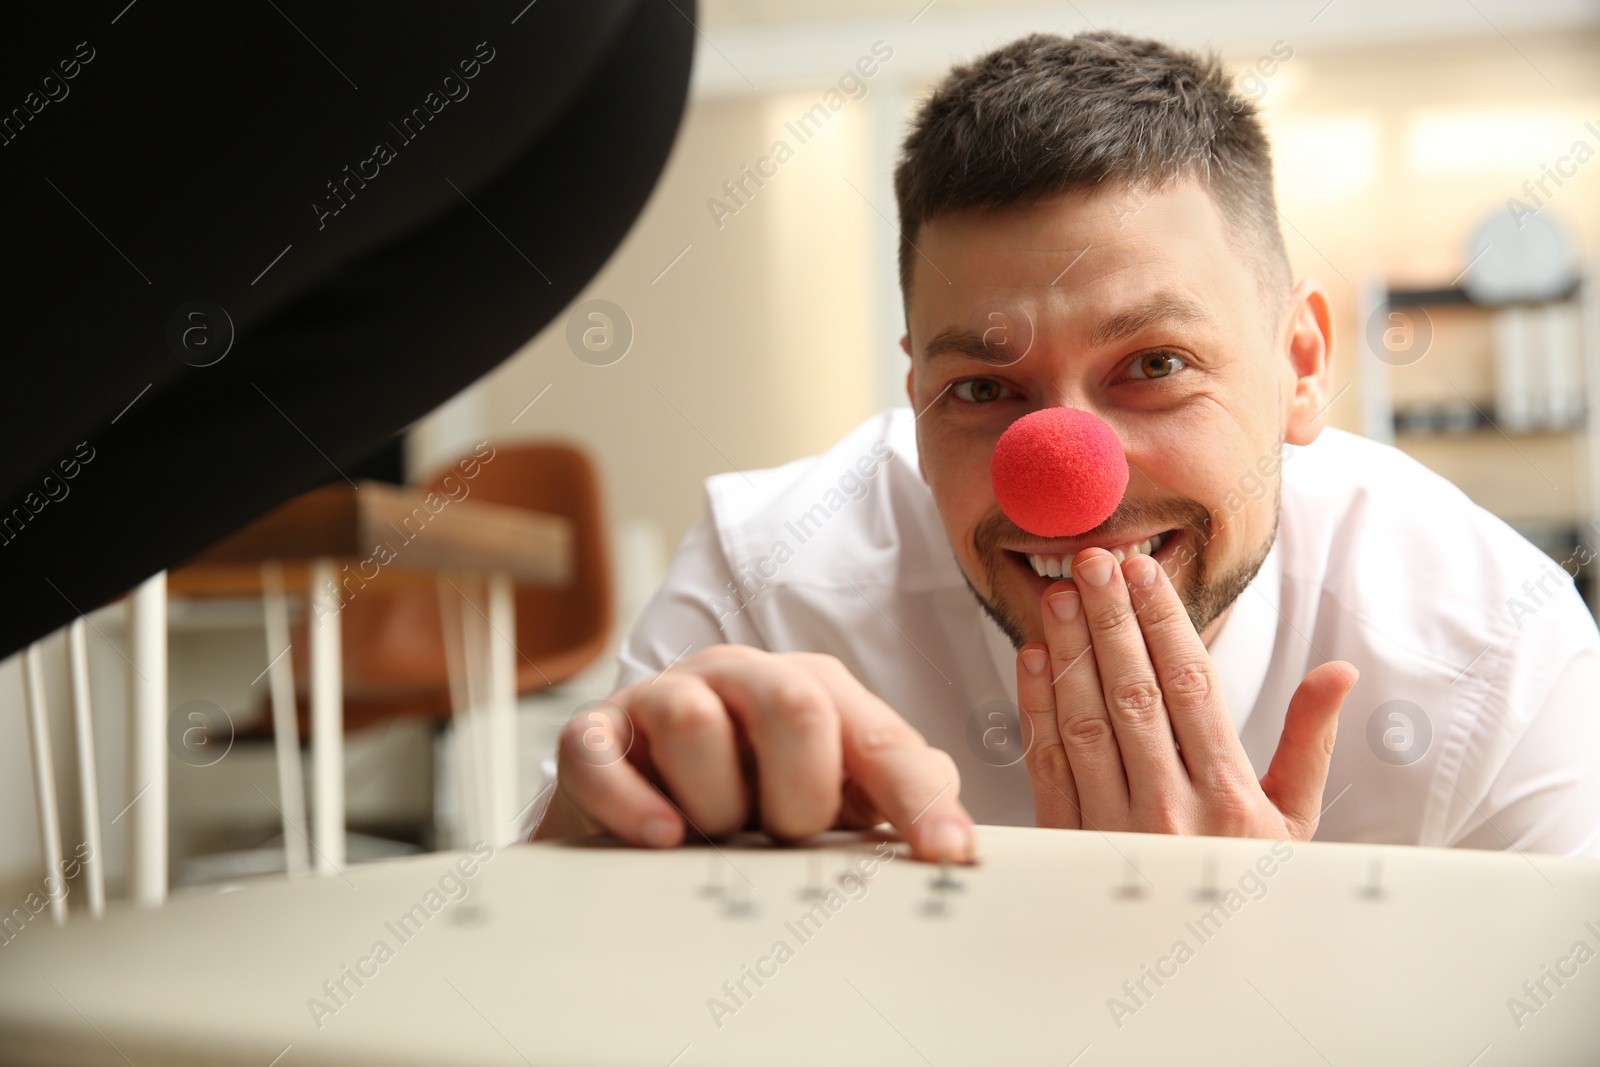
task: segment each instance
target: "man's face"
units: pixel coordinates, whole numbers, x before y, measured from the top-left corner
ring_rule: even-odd
[[[1204,189],[1189,181],[1160,192],[1054,196],[1035,203],[937,216],[920,230],[909,308],[907,392],[916,418],[920,463],[958,563],[975,595],[1016,646],[1045,639],[1039,612],[1054,560],[1064,574],[1075,552],[1093,546],[1115,549],[1163,538],[1153,554],[1172,575],[1196,626],[1208,640],[1222,614],[1253,577],[1275,536],[1283,441],[1306,437],[1303,287],[1279,306],[1264,305],[1258,271],[1225,236],[1224,222]],[[999,510],[991,485],[990,462],[998,438],[1019,416],[1054,405],[1088,410],[1113,427],[1131,470],[1125,499],[1110,519],[1078,538],[1047,538],[1026,533]],[[1038,574],[1029,556],[1043,556],[1045,575]]]

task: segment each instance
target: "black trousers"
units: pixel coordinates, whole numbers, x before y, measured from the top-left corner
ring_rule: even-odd
[[[0,655],[6,655],[185,558],[300,492],[328,481],[510,355],[557,315],[603,265],[637,215],[663,167],[684,108],[694,39],[694,0],[516,0],[492,4],[334,5],[288,0],[249,4],[116,0],[80,5],[32,5],[0,16],[0,237],[5,416],[0,421]]]

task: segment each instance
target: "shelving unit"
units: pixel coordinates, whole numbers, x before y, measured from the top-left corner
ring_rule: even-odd
[[[1394,288],[1382,279],[1369,279],[1361,288],[1363,432],[1373,439],[1393,444],[1460,486],[1475,501],[1505,519],[1572,573],[1591,610],[1600,615],[1600,560],[1581,566],[1580,546],[1600,557],[1600,296],[1596,269],[1590,268],[1565,292],[1537,302],[1481,303],[1464,287]],[[1496,344],[1495,313],[1518,307],[1534,311],[1546,307],[1571,307],[1578,331],[1577,401],[1543,422],[1512,428],[1496,403],[1502,355]]]

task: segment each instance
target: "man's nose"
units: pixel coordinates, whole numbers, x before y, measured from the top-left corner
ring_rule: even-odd
[[[1130,477],[1126,457],[1113,428],[1092,413],[1078,408],[1048,407],[1030,413],[1012,423],[998,440],[991,462],[992,483],[997,501],[1006,515],[1023,530],[1040,537],[1066,537],[1079,535],[1101,524],[1118,508]]]

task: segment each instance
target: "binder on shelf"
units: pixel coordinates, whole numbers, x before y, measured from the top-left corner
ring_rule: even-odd
[[[1545,413],[1547,397],[1541,382],[1537,392],[1537,408],[1535,404],[1534,361],[1530,333],[1530,313],[1523,307],[1510,304],[1493,312],[1493,356],[1496,412],[1501,426],[1508,431],[1525,431],[1533,428]]]
[[[1545,407],[1549,416],[1549,424],[1555,428],[1571,428],[1582,419],[1584,412],[1584,389],[1579,314],[1579,308],[1573,302],[1555,302],[1541,306],[1538,313],[1540,321],[1539,342],[1544,364]]]

